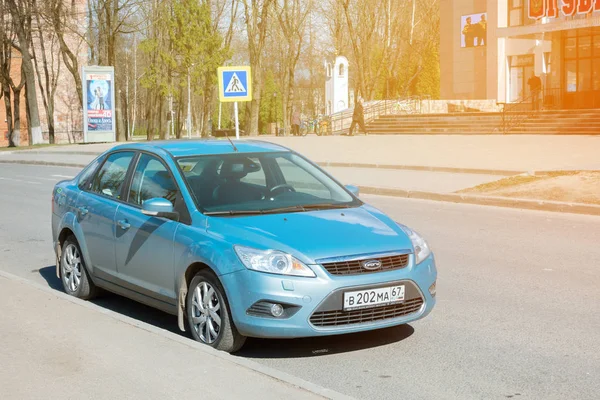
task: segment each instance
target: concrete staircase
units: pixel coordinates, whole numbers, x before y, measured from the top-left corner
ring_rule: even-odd
[[[492,113],[474,112],[472,113],[425,114],[399,115],[382,115],[370,122],[367,126],[370,133],[375,134],[503,134],[503,117],[501,113]],[[505,116],[507,124],[510,128],[507,133],[512,134],[571,134],[600,135],[600,108],[590,110],[558,110],[531,112],[527,111],[507,112]]]

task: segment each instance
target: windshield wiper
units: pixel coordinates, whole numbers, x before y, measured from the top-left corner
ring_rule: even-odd
[[[261,210],[227,210],[225,211],[217,211],[205,212],[204,215],[214,216],[227,215],[257,215],[265,213]]]
[[[346,204],[325,203],[320,203],[322,204],[311,204],[303,205],[302,207],[307,210],[322,209],[333,209],[346,208],[350,208],[353,206]]]
[[[306,211],[305,207],[298,205],[294,205],[296,206],[289,206],[277,208],[270,209],[266,209],[260,210],[264,213],[267,214],[272,213],[293,212],[299,212]]]
[[[344,204],[324,203],[318,204],[310,204],[290,206],[278,208],[271,209],[267,209],[261,210],[266,214],[272,213],[293,212],[304,212],[313,210],[328,209],[350,208],[352,206]]]

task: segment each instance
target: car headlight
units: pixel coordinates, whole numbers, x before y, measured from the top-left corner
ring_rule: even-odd
[[[288,254],[277,250],[262,250],[234,245],[234,249],[244,266],[249,269],[262,272],[285,275],[308,277],[316,277],[315,273],[307,266],[295,258]]]
[[[399,225],[409,237],[412,243],[414,249],[415,259],[415,264],[419,264],[424,260],[431,254],[431,250],[428,244],[423,237],[416,232],[405,226],[399,224]]]

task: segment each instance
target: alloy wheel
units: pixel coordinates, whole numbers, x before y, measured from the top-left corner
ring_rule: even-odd
[[[66,287],[72,292],[76,292],[81,282],[82,266],[81,256],[77,246],[71,243],[64,250],[65,254],[62,265],[62,278]]]
[[[192,321],[193,327],[200,338],[204,343],[211,344],[215,342],[219,336],[221,329],[221,304],[216,291],[210,283],[206,282],[200,282],[194,290],[192,300]]]

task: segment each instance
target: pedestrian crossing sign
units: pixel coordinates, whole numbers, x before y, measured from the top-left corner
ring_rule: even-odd
[[[250,66],[229,66],[227,67],[218,67],[219,93],[220,101],[225,102],[252,101],[251,74]]]

